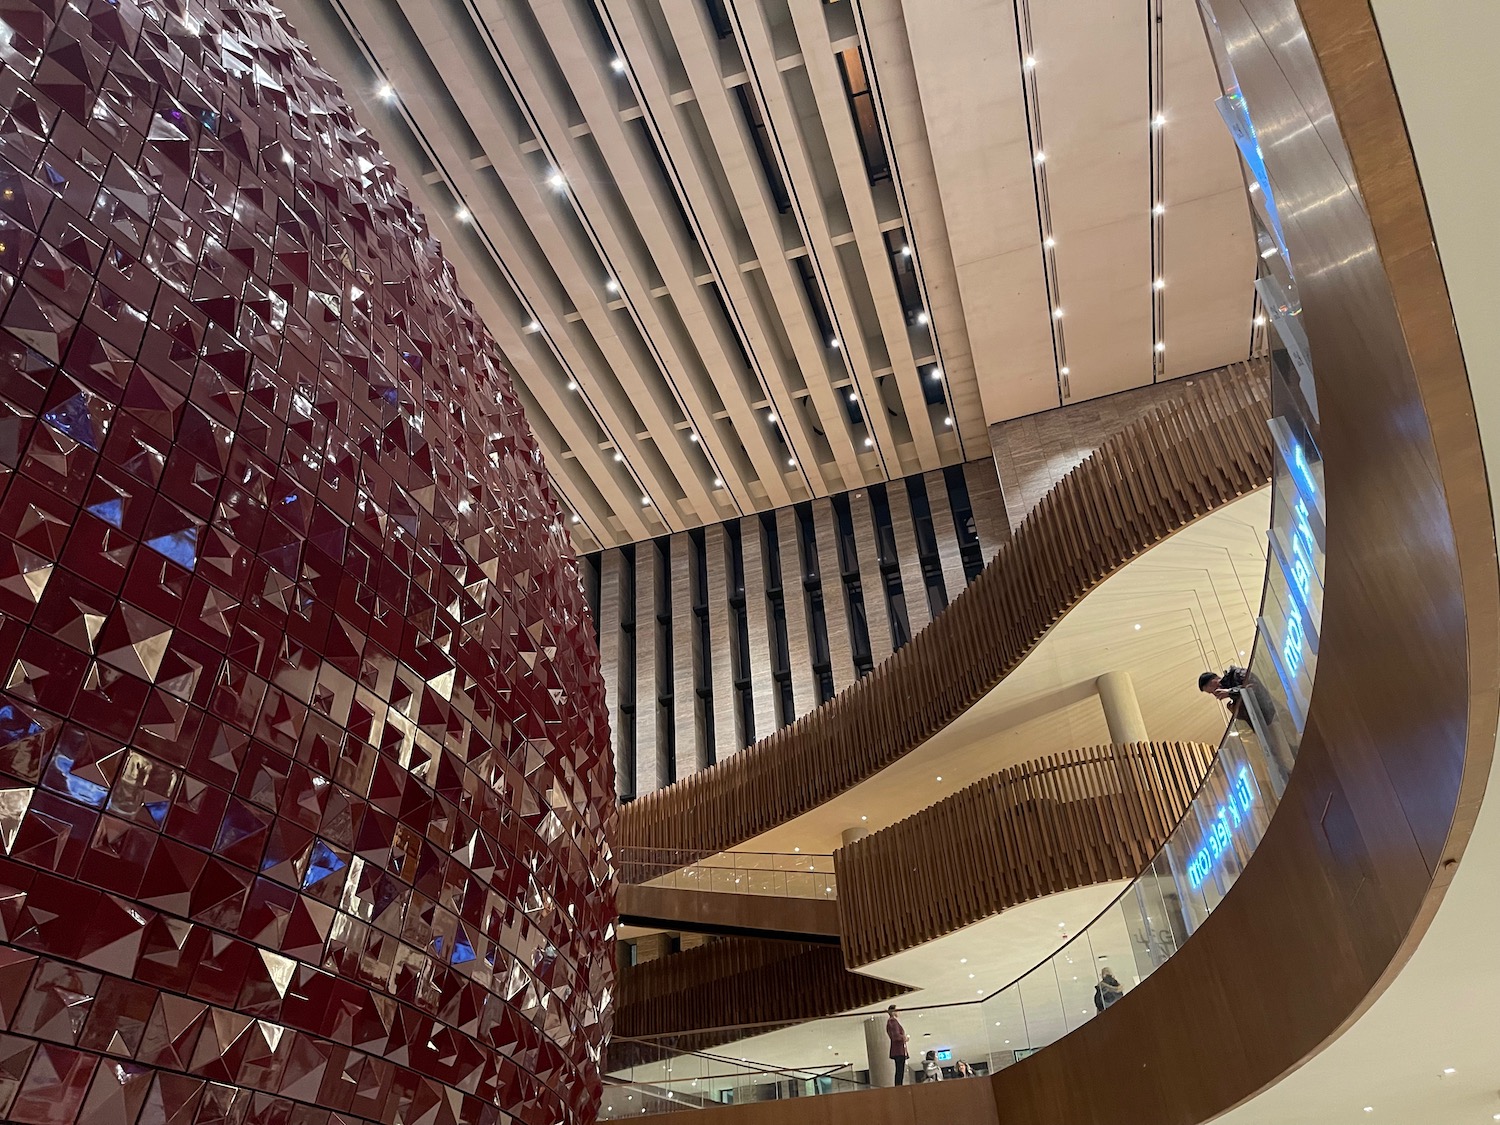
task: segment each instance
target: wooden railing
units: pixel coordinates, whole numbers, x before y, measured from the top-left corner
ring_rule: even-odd
[[[618,998],[607,1071],[614,1071],[681,1051],[704,1051],[750,1034],[761,1034],[784,1026],[877,1004],[909,991],[905,986],[846,971],[838,947],[732,936],[643,964],[622,969],[618,979]]]
[[[700,857],[729,849],[820,805],[892,764],[959,717],[1012,671],[1069,609],[1121,565],[1210,511],[1265,485],[1270,477],[1269,393],[1262,368],[1239,378],[1200,381],[1185,398],[1134,423],[1107,441],[1052,489],[985,569],[930,625],[874,670],[819,708],[734,756],[620,808],[613,837],[620,846],[673,849]]]
[[[991,775],[928,808],[841,849],[835,856],[840,883],[840,932],[846,963],[854,969],[936,938],[1021,903],[1071,888],[1134,877],[1148,864],[1185,811],[1214,758],[1215,747],[1201,743],[1151,742],[1081,749],[1037,759]]]

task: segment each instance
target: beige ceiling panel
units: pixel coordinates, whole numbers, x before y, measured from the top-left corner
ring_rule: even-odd
[[[1188,375],[1249,358],[1250,349],[1255,251],[1248,224],[1244,190],[1239,187],[1219,195],[1199,198],[1171,207],[1166,225],[1163,354],[1166,378]],[[1217,255],[1204,252],[1206,247],[1217,248]]]
[[[860,11],[871,72],[884,112],[893,159],[900,174],[900,201],[908,226],[908,236],[917,260],[959,434],[970,445],[966,455],[974,457],[973,449],[988,449],[987,427],[974,376],[974,365],[947,228],[899,0],[861,0]]]
[[[961,298],[969,327],[969,341],[986,421],[993,422],[1058,405],[1037,213],[1015,25],[1008,9],[989,0],[964,0],[934,4],[907,1],[903,11]]]
[[[1165,374],[1168,378],[1197,372],[1247,358],[1249,352],[1256,256],[1239,157],[1214,103],[1220,90],[1194,0],[1164,0],[1162,31],[1164,69],[1162,141],[1165,238],[1163,248]]]
[[[1147,7],[1136,0],[1073,0],[1039,5],[1030,9],[1042,148],[1057,266],[1057,291],[1072,400],[1083,400],[1153,381],[1152,339],[1150,125]]]

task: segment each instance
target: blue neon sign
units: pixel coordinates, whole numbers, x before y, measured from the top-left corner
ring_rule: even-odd
[[[1255,791],[1249,776],[1249,767],[1243,765],[1230,789],[1229,799],[1219,806],[1199,848],[1193,855],[1188,865],[1188,876],[1192,889],[1198,890],[1230,850],[1236,832],[1247,822],[1249,813],[1255,801]]]

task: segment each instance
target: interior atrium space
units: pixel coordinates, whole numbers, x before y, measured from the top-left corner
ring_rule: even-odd
[[[1484,109],[1500,19],[1495,0],[274,0],[0,0],[0,1121],[29,1125],[572,1125],[666,1119],[689,1125],[1489,1125],[1500,1120],[1500,1066],[1486,975],[1500,954],[1500,798],[1488,793],[1500,739],[1500,564],[1493,464],[1500,460],[1500,232],[1488,189],[1500,172]]]

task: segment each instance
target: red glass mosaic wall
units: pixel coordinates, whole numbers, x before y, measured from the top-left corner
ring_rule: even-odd
[[[0,0],[0,1117],[9,1122],[108,1125],[579,1122],[593,1120],[612,976],[613,885],[601,832],[613,795],[602,687],[576,572],[536,447],[494,348],[404,191],[331,82],[262,0]]]

